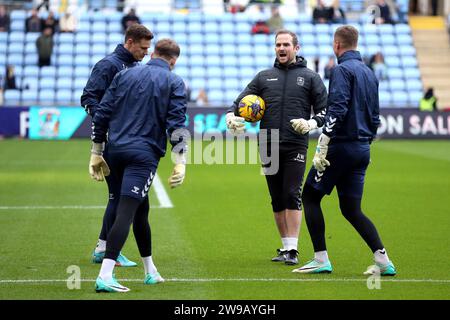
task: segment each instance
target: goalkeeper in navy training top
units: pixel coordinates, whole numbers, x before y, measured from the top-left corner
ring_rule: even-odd
[[[353,26],[342,26],[337,29],[334,36],[333,48],[339,64],[332,71],[330,80],[327,110],[323,132],[320,136],[313,161],[313,166],[309,172],[304,188],[302,198],[304,206],[305,218],[315,252],[314,259],[303,266],[292,271],[302,273],[332,273],[332,266],[328,257],[325,240],[325,227],[323,215],[320,204],[325,194],[330,194],[335,186],[338,194],[340,209],[345,218],[349,221],[373,252],[375,264],[368,267],[364,274],[369,275],[377,274],[384,276],[392,276],[396,274],[396,270],[389,258],[375,226],[361,210],[361,201],[363,193],[365,174],[370,161],[370,145],[376,134],[380,121],[379,115],[378,82],[373,72],[363,63],[360,53],[356,51],[358,39],[358,32]],[[302,125],[300,129],[305,133],[309,131],[308,127]]]
[[[260,124],[261,133],[266,130],[267,135],[260,134],[258,138],[260,152],[263,169],[271,198],[272,209],[277,227],[281,238],[282,248],[277,249],[277,254],[271,261],[292,265],[298,264],[298,240],[301,222],[301,188],[306,165],[306,157],[309,135],[299,132],[299,125],[303,124],[312,130],[323,125],[326,106],[327,93],[326,88],[319,75],[308,68],[306,60],[297,54],[300,48],[296,34],[288,30],[279,30],[275,36],[275,47],[276,59],[273,67],[259,72],[238,97],[226,115],[226,121],[229,131],[235,134],[240,134],[244,132],[244,118],[238,116],[237,107],[240,101],[244,96],[252,94],[260,96],[265,102],[266,109]],[[268,156],[274,158],[273,154],[278,154],[279,163],[278,170],[274,169],[275,164],[263,158],[267,151]],[[276,131],[279,133],[279,144],[275,142]],[[310,118],[313,111],[314,116]]]
[[[180,77],[171,72],[180,54],[180,47],[172,39],[162,39],[157,42],[151,59],[145,66],[139,66],[122,71],[117,74],[105,94],[93,118],[92,147],[89,170],[93,179],[100,181],[108,174],[120,183],[114,193],[120,195],[115,221],[107,236],[106,250],[99,275],[96,281],[96,292],[126,292],[130,290],[119,284],[113,276],[115,262],[127,238],[131,224],[144,266],[145,273],[144,284],[155,284],[163,281],[152,260],[151,234],[147,211],[137,210],[147,199],[148,192],[154,178],[160,158],[164,156],[166,151],[167,138],[170,138],[175,165],[168,184],[173,188],[182,184],[185,176],[186,131],[185,126],[187,101],[185,84]],[[103,159],[102,154],[108,131],[108,163]]]
[[[147,55],[153,35],[151,31],[144,26],[139,24],[134,24],[128,28],[125,34],[125,40],[124,44],[119,44],[113,52],[95,64],[81,97],[81,104],[89,115],[93,117],[106,91],[110,85],[115,75],[121,70],[137,66],[139,62]],[[118,195],[112,191],[121,183],[108,176],[106,180],[109,192],[108,203],[104,214],[102,226],[97,244],[92,256],[93,263],[101,263],[105,254],[107,238],[108,233],[114,223],[118,201]],[[117,258],[116,265],[123,267],[133,267],[137,265],[135,262],[128,260],[122,253]],[[144,201],[138,210],[149,211],[148,201]],[[108,160],[107,145],[104,154],[105,159]]]

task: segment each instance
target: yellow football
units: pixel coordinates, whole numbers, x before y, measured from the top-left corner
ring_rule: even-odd
[[[248,95],[243,97],[239,103],[238,108],[238,112],[239,116],[244,118],[248,122],[256,122],[262,119],[265,111],[265,104],[264,100],[260,97],[256,95]]]

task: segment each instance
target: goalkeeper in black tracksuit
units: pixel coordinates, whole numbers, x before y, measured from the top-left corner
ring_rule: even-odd
[[[308,144],[308,135],[300,134],[299,125],[302,124],[314,129],[323,125],[326,110],[327,94],[326,88],[319,75],[306,67],[306,59],[297,55],[299,48],[297,36],[288,30],[279,30],[275,37],[275,45],[276,59],[274,67],[259,72],[234,102],[227,114],[226,119],[228,130],[235,134],[244,133],[244,119],[238,116],[237,107],[243,97],[250,94],[258,95],[265,101],[266,109],[260,124],[259,145],[261,160],[269,189],[275,221],[281,237],[283,247],[277,250],[277,255],[271,261],[284,262],[289,265],[298,264],[298,252],[297,248],[299,232],[301,223],[301,188],[305,169]],[[274,160],[270,162],[264,159],[265,154],[272,158],[275,154],[279,154],[278,161]],[[311,119],[311,108],[314,115]]]

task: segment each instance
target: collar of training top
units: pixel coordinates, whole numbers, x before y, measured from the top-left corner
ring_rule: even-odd
[[[292,63],[286,66],[285,64],[282,64],[276,59],[275,58],[274,67],[281,69],[292,69],[301,67],[305,67],[307,66],[307,62],[305,58],[301,56],[296,56],[296,62],[294,63]]]
[[[146,64],[149,65],[154,65],[162,67],[170,70],[169,63],[163,59],[161,58],[153,58]]]
[[[339,64],[345,61],[352,59],[356,59],[362,61],[361,55],[359,51],[354,50],[351,50],[347,51],[338,58],[338,62]]]
[[[137,61],[133,56],[123,45],[124,44],[119,44],[114,51],[114,53],[118,55],[120,59],[127,63],[132,63]]]

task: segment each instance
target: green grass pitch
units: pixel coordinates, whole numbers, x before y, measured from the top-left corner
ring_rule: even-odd
[[[170,191],[166,182],[172,167],[168,157],[162,160],[158,172],[174,208],[152,208],[150,215],[152,229],[154,262],[167,282],[154,286],[142,285],[143,270],[132,232],[123,250],[129,258],[139,263],[137,268],[116,268],[116,276],[132,290],[126,294],[95,294],[94,282],[100,267],[91,263],[90,256],[97,239],[107,198],[106,184],[93,182],[87,172],[90,146],[89,140],[74,140],[62,142],[2,140],[0,148],[0,299],[207,299],[450,299],[450,196],[450,141],[376,141],[372,147],[372,162],[367,173],[363,210],[376,225],[390,256],[398,270],[398,277],[382,280],[380,289],[369,289],[362,273],[372,261],[372,254],[339,211],[335,192],[323,202],[328,250],[335,271],[329,275],[301,275],[290,272],[294,268],[269,261],[281,244],[271,211],[267,187],[257,165],[189,165],[184,186]],[[299,248],[301,264],[310,259],[313,253],[306,225],[302,220]],[[68,290],[66,280],[70,275],[66,269],[72,265],[79,266],[81,273],[81,289]],[[158,199],[152,190],[150,204],[158,206]],[[314,145],[310,145],[307,171],[311,163]]]

